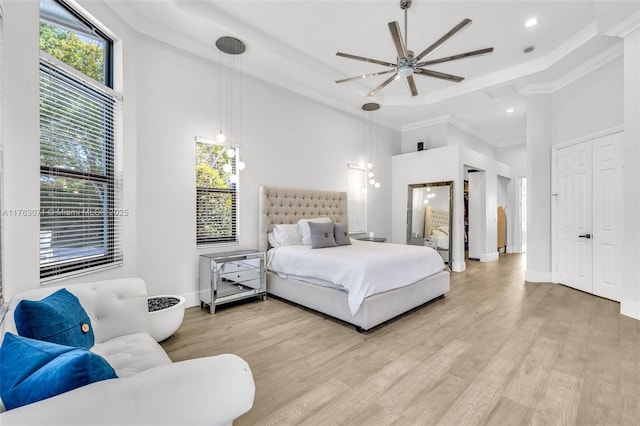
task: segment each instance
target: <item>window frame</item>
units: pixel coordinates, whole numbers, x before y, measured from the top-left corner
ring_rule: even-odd
[[[194,151],[198,143],[203,144],[219,146],[225,148],[233,148],[235,151],[235,155],[232,160],[232,171],[239,177],[236,183],[230,182],[230,188],[210,188],[198,187],[196,181],[195,192],[196,199],[195,201],[196,247],[235,245],[239,244],[239,232],[240,227],[239,218],[239,207],[240,191],[239,172],[237,165],[240,154],[240,149],[238,145],[221,143],[213,139],[202,137],[195,137]],[[198,195],[203,193],[214,194],[230,194],[232,199],[231,214],[232,231],[230,235],[217,237],[199,237],[198,232],[199,211],[198,206]],[[197,168],[199,164],[195,161],[195,167]]]
[[[69,259],[59,259],[53,262],[43,262],[43,234],[43,216],[65,217],[59,213],[47,212],[41,208],[40,229],[41,233],[40,262],[40,277],[41,283],[78,275],[120,265],[123,261],[119,212],[119,201],[122,191],[121,180],[117,170],[121,167],[120,153],[121,133],[121,124],[119,120],[122,96],[113,90],[114,62],[113,52],[114,38],[105,34],[99,27],[62,0],[53,0],[80,21],[91,28],[96,34],[89,34],[60,24],[41,15],[40,20],[48,24],[60,27],[95,39],[96,35],[104,40],[104,81],[96,80],[73,67],[54,57],[46,51],[40,50],[39,66],[41,79],[45,76],[58,84],[65,84],[79,93],[79,97],[91,99],[107,108],[103,130],[104,134],[101,147],[104,157],[104,169],[102,173],[90,172],[40,163],[40,203],[48,205],[51,201],[42,198],[43,178],[67,178],[82,184],[95,183],[104,186],[104,201],[100,217],[103,223],[100,233],[104,242],[104,252],[97,256],[93,254],[80,255]],[[42,103],[42,83],[40,82],[40,98]],[[57,208],[62,211],[65,206],[58,204]],[[42,150],[43,139],[41,135],[40,145]],[[89,149],[95,149],[90,144]]]

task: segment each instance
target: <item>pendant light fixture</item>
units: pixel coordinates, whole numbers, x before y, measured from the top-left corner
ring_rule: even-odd
[[[220,53],[220,82],[219,86],[220,112],[220,130],[215,139],[220,143],[227,143],[226,155],[230,162],[223,165],[223,170],[228,173],[232,173],[229,178],[231,183],[238,183],[237,171],[245,170],[246,165],[240,158],[236,158],[236,151],[231,144],[237,145],[241,138],[240,133],[242,128],[241,121],[242,110],[241,105],[242,94],[241,79],[241,64],[240,55],[246,51],[245,43],[236,38],[228,36],[222,36],[215,43]],[[226,126],[227,136],[223,132],[223,109],[226,113],[227,127]],[[236,169],[235,174],[232,163],[235,157]],[[223,67],[223,56],[228,61]],[[223,90],[226,103],[223,108]],[[226,80],[223,85],[223,73]]]
[[[367,103],[361,106],[363,111],[364,109],[366,115],[365,126],[365,140],[367,141],[368,151],[367,174],[368,183],[375,188],[380,188],[381,185],[379,181],[377,181],[375,177],[375,173],[373,170],[374,166],[371,159],[372,157],[372,151],[373,139],[371,117],[371,113],[379,109],[380,105],[377,103]]]

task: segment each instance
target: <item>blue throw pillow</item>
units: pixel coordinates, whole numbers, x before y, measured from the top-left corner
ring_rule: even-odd
[[[11,409],[42,400],[91,383],[108,379],[117,378],[116,373],[104,358],[83,348],[76,348],[23,337],[7,332],[0,348],[0,396],[6,408]]]
[[[22,336],[68,346],[81,347],[88,349],[94,345],[95,338],[89,317],[76,296],[65,289],[61,289],[39,301],[23,300],[15,307],[14,318],[18,334]]]

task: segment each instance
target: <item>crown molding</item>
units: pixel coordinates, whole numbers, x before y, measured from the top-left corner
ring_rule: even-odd
[[[570,140],[558,143],[553,145],[552,149],[556,150],[580,143],[586,142],[603,137],[613,134],[623,132],[624,130],[624,125],[622,124],[593,133],[586,135]]]
[[[630,16],[626,19],[608,31],[605,35],[624,38],[625,37],[634,31],[640,29],[640,10]]]
[[[441,124],[449,124],[454,125],[464,131],[479,139],[483,142],[491,146],[496,146],[495,142],[481,135],[477,130],[449,114],[438,116],[430,119],[412,123],[403,126],[401,131],[409,131]]]
[[[495,144],[496,148],[502,148],[526,144],[526,138],[518,138],[514,139],[498,142]]]
[[[565,74],[561,77],[549,83],[535,84],[531,84],[524,87],[519,91],[521,95],[526,96],[534,94],[552,94],[603,66],[615,59],[623,55],[624,51],[623,43],[619,42]]]
[[[450,117],[449,123],[452,124],[466,132],[474,136],[490,146],[495,147],[496,144],[495,141],[489,139],[482,135],[474,128],[460,121],[454,117]]]
[[[552,94],[555,90],[552,83],[540,83],[538,84],[530,84],[525,86],[519,90],[520,94],[525,97],[530,95],[541,94]]]
[[[414,130],[426,127],[430,127],[436,125],[449,123],[451,117],[448,113],[444,115],[435,117],[429,119],[407,124],[403,125],[401,131],[407,131]]]
[[[622,42],[619,42],[584,63],[553,82],[554,88],[554,92],[566,86],[587,75],[617,58],[623,55],[624,51],[624,47]]]

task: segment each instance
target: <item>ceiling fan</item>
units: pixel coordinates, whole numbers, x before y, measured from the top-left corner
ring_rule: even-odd
[[[338,56],[390,67],[393,69],[384,71],[337,80],[336,84],[352,80],[393,73],[393,75],[366,95],[371,98],[393,81],[405,77],[412,96],[417,96],[418,92],[413,78],[413,74],[432,77],[457,82],[463,81],[464,77],[422,68],[427,66],[479,55],[488,54],[494,51],[493,47],[468,52],[433,60],[422,61],[437,50],[442,44],[454,35],[471,24],[473,20],[466,18],[438,40],[415,57],[412,50],[407,50],[407,12],[411,5],[413,0],[400,0],[400,7],[405,11],[405,40],[402,39],[398,22],[389,22],[388,26],[397,52],[397,62],[393,63],[340,52],[335,53]]]

